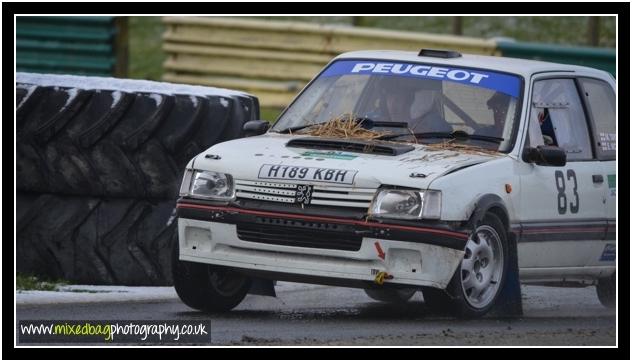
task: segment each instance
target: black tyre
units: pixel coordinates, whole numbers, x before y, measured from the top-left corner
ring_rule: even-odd
[[[172,285],[170,265],[172,245],[177,243],[177,226],[173,219],[175,200],[152,202],[144,200],[117,198],[112,199],[17,192],[16,213],[16,267],[19,272],[53,278],[62,278],[74,283],[84,284],[143,285]]]
[[[147,92],[143,81],[126,80],[126,86],[119,91],[101,89],[103,77],[85,77],[79,89],[65,86],[38,85],[27,82],[60,83],[54,77],[35,80],[25,75],[19,75],[16,83],[17,152],[16,165],[17,187],[19,191],[95,197],[148,198],[176,199],[184,167],[193,157],[214,144],[243,136],[242,128],[244,123],[259,116],[257,98],[244,95],[219,95],[209,87],[209,94],[185,94],[168,94]]]
[[[434,288],[427,287],[429,288],[423,288],[422,291],[424,303],[428,310],[434,313],[444,314],[452,312],[452,298],[447,294],[445,290]]]
[[[401,303],[405,303],[412,298],[416,291],[415,289],[407,288],[400,289],[365,289],[366,294],[371,298],[377,301],[396,304]]]
[[[251,279],[246,277],[227,268],[179,260],[179,248],[175,244],[172,254],[172,266],[174,286],[179,297],[188,307],[206,312],[223,312],[231,310],[244,299],[251,286]]]
[[[509,263],[508,256],[508,240],[506,231],[499,217],[489,212],[479,223],[467,242],[463,259],[445,291],[451,297],[447,300],[440,291],[436,292],[423,292],[429,306],[438,307],[442,304],[453,313],[462,318],[474,318],[483,316],[493,308],[504,286]]]
[[[616,307],[616,285],[615,274],[613,274],[608,278],[604,278],[599,280],[596,289],[598,298],[602,305],[607,308],[612,309]]]

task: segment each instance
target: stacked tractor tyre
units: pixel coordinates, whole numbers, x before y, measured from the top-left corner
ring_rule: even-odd
[[[190,159],[214,144],[241,137],[244,122],[259,118],[258,99],[245,93],[214,88],[122,79],[18,73],[16,79],[16,186],[17,272],[55,279],[63,279],[78,283],[134,285],[168,285],[172,284],[170,259],[171,247],[177,240],[177,226],[175,220],[175,204],[184,168]]]

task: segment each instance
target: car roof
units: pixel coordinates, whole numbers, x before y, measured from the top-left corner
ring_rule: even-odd
[[[609,77],[609,73],[597,69],[581,66],[507,57],[466,54],[456,58],[446,58],[423,56],[419,56],[418,52],[387,50],[364,50],[348,52],[339,55],[334,59],[364,59],[398,61],[445,65],[487,69],[516,74],[528,78],[535,73],[548,72],[579,72],[585,75],[593,75],[600,78]]]

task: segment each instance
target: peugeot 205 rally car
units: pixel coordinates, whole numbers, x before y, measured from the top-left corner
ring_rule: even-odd
[[[272,280],[280,280],[364,288],[369,296],[380,301],[404,301],[420,290],[427,305],[448,307],[458,315],[469,317],[485,315],[501,298],[510,279],[526,283],[573,286],[596,284],[599,300],[611,308],[615,302],[615,157],[616,149],[614,77],[605,72],[585,67],[489,56],[462,55],[452,51],[423,50],[419,53],[396,51],[356,51],[337,56],[299,94],[270,130],[265,121],[251,121],[243,128],[253,136],[218,144],[189,161],[177,203],[179,243],[174,251],[174,282],[178,295],[188,306],[205,311],[228,311],[255,289],[273,294]]]

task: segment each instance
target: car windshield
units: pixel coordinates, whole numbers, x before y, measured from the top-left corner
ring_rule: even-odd
[[[388,140],[410,142],[412,137],[416,137],[416,142],[427,143],[441,142],[446,139],[504,152],[509,151],[519,114],[522,81],[518,76],[485,70],[412,63],[363,60],[340,60],[329,65],[290,106],[282,115],[271,130],[275,132],[289,132],[293,130],[306,129],[311,125],[324,123],[333,119],[343,119],[351,115],[356,119],[367,120],[389,135]],[[392,121],[393,127],[387,126]],[[409,127],[402,127],[403,122]],[[454,133],[461,137],[453,137]]]

